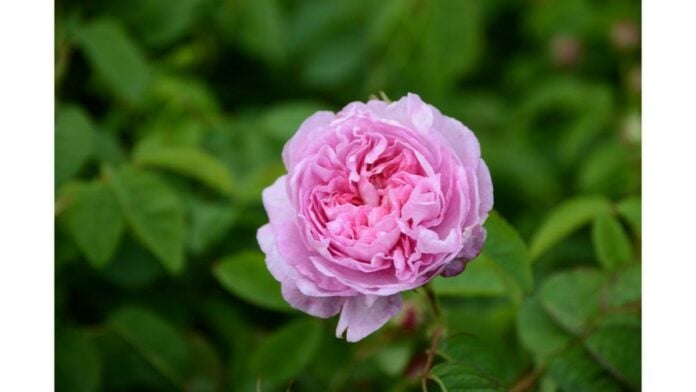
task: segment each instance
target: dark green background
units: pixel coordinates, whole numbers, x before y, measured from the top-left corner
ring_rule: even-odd
[[[587,391],[640,390],[640,2],[634,1],[546,0],[336,0],[140,0],[66,1],[56,3],[56,169],[56,384],[58,391],[185,390],[190,391],[245,390],[350,391],[419,390],[427,350],[437,329],[444,333],[428,389]],[[422,290],[406,294],[404,311],[378,332],[354,345],[333,337],[336,319],[320,320],[290,310],[280,297],[278,285],[267,272],[255,239],[256,229],[267,221],[260,199],[261,190],[284,172],[279,151],[304,118],[319,109],[337,110],[349,102],[382,93],[394,100],[411,91],[476,131],[493,178],[497,212],[486,225],[490,236],[483,254],[460,277],[434,280],[432,287],[443,314],[436,322]]]

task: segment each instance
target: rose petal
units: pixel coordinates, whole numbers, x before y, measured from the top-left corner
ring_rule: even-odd
[[[336,331],[336,336],[340,338],[345,332],[347,342],[356,342],[364,338],[381,327],[400,310],[402,305],[401,296],[397,294],[384,297],[360,295],[348,298],[343,305]]]
[[[479,210],[481,219],[485,219],[488,215],[488,212],[492,209],[494,202],[494,196],[491,176],[488,168],[485,162],[481,159],[479,163],[477,174],[480,200]]]
[[[303,151],[306,146],[306,141],[311,139],[314,135],[322,130],[335,119],[334,113],[327,111],[319,111],[308,118],[301,124],[298,130],[292,138],[285,145],[282,153],[283,161],[286,167],[290,169],[303,158]]]
[[[464,271],[465,268],[468,261],[463,258],[456,258],[447,264],[446,264],[441,273],[442,277],[452,277],[457,275]]]
[[[353,295],[354,291],[334,280],[327,282],[328,278],[317,271],[310,260],[314,252],[308,250],[297,226],[298,222],[295,210],[287,196],[285,182],[286,176],[282,176],[272,185],[264,190],[262,195],[263,203],[268,215],[272,229],[272,233],[267,230],[257,233],[257,239],[264,242],[263,246],[271,248],[271,239],[275,242],[278,257],[282,255],[282,261],[268,255],[274,253],[263,250],[267,257],[267,265],[272,274],[282,283],[290,284],[289,280],[294,281],[291,285],[300,288],[305,295],[320,296]],[[282,270],[280,264],[289,266]],[[293,270],[303,272],[294,274]]]
[[[408,93],[406,98],[407,110],[411,121],[417,130],[424,133],[429,131],[432,125],[433,119],[433,115],[432,106],[425,104],[417,94]]]
[[[346,299],[352,297],[314,297],[305,295],[298,289],[288,284],[282,284],[281,292],[284,299],[294,308],[302,311],[316,317],[327,318],[334,316],[340,311]]]
[[[262,249],[266,256],[266,263],[269,270],[276,280],[281,283],[281,290],[283,297],[292,307],[317,317],[327,318],[333,316],[339,312],[344,301],[344,297],[314,297],[305,295],[297,288],[296,283],[303,280],[299,279],[299,275],[283,258],[279,252],[270,224],[266,224],[259,229],[257,233],[257,239]]]
[[[439,120],[435,125],[436,129],[442,134],[465,167],[476,167],[481,158],[480,145],[477,139],[471,130],[459,121],[449,117],[443,116],[438,112],[439,115],[435,117]]]
[[[270,224],[266,224],[257,230],[257,240],[266,257],[265,259],[267,267],[275,279],[280,282],[283,282],[295,279],[297,275],[296,271],[287,263],[280,254],[276,244],[275,235]]]

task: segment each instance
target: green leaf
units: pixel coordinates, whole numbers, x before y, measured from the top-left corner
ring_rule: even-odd
[[[482,375],[486,375],[489,378],[505,382],[511,382],[516,376],[514,368],[508,359],[494,348],[473,335],[463,333],[454,335],[443,341],[440,348],[440,353],[451,362],[461,364],[467,364],[476,368]]]
[[[413,7],[414,0],[387,0],[376,5],[376,11],[373,15],[368,31],[368,37],[374,45],[382,45],[387,44],[391,35],[398,31],[399,25],[405,18],[410,9]]]
[[[72,237],[87,259],[95,268],[102,268],[110,261],[118,245],[125,226],[124,220],[117,201],[110,189],[104,184],[100,182],[93,182],[82,187],[75,196],[72,203],[65,213],[67,225]]]
[[[181,119],[195,122],[206,121],[215,121],[219,110],[219,104],[210,86],[200,79],[193,77],[164,72],[159,72],[154,75],[151,97],[153,102],[162,106],[163,114],[173,115],[174,118],[165,118],[173,124],[161,124],[163,131],[169,133],[173,131],[171,125],[176,126]],[[160,118],[160,123],[164,122]]]
[[[557,383],[555,382],[551,376],[548,373],[542,377],[539,381],[539,387],[538,391],[541,392],[558,392],[559,390]]]
[[[83,331],[76,329],[70,328],[58,332],[56,335],[55,352],[55,386],[57,391],[66,391],[83,392],[96,391],[100,389],[101,369],[101,360],[98,352],[94,344],[88,335]]]
[[[233,225],[238,215],[237,210],[229,203],[216,203],[195,199],[190,202],[190,229],[187,243],[191,251],[197,255],[201,255],[211,247],[221,240]]]
[[[421,73],[421,77],[428,81],[426,88],[438,94],[449,88],[449,84],[475,70],[481,57],[483,36],[483,14],[480,2],[472,1],[444,0],[435,2],[430,2],[418,8],[419,12],[425,12],[427,21],[424,32],[420,38],[423,44],[417,56],[414,60],[415,65],[421,65],[418,69]]]
[[[452,300],[443,297],[440,303],[444,321],[450,334],[461,333],[468,333],[473,334],[487,343],[495,346],[508,339],[513,329],[518,311],[518,306],[513,303],[506,298],[459,298]],[[513,350],[507,344],[504,349]]]
[[[264,340],[251,356],[249,360],[250,370],[263,380],[268,379],[274,381],[286,381],[299,374],[310,362],[318,351],[321,338],[321,326],[317,320],[303,318],[286,325]]]
[[[347,82],[353,76],[360,72],[366,59],[367,49],[363,35],[357,33],[350,32],[332,35],[331,39],[326,42],[317,49],[306,55],[304,67],[301,74],[302,80],[308,85],[319,88],[333,87]]]
[[[630,240],[619,222],[612,216],[608,214],[600,214],[595,217],[592,229],[592,239],[598,259],[603,267],[608,270],[613,270],[630,262],[633,258]]]
[[[113,133],[103,130],[98,130],[95,134],[95,150],[94,155],[102,163],[114,165],[120,165],[126,161],[126,156],[124,151],[116,137]]]
[[[604,302],[609,307],[619,307],[640,301],[641,297],[641,264],[634,264],[623,270],[618,272],[610,281],[606,291]]]
[[[101,271],[104,278],[115,285],[127,289],[137,289],[145,287],[164,274],[164,270],[156,258],[149,252],[129,237],[128,235],[123,241],[112,261]]]
[[[204,184],[224,194],[229,195],[233,192],[233,183],[231,175],[227,168],[218,160],[204,151],[194,147],[188,146],[146,146],[136,149],[133,158],[135,163],[140,165],[170,170],[178,174],[192,178],[200,181]]]
[[[610,206],[609,201],[601,197],[579,197],[574,199],[568,200],[560,205],[550,214],[534,236],[529,249],[533,261],[566,237],[591,221],[597,214],[609,212]]]
[[[95,338],[103,363],[103,384],[113,390],[172,390],[172,383],[161,374],[138,352],[134,348],[115,332],[108,330],[104,333],[97,334]]]
[[[235,380],[239,380],[240,384],[250,380],[253,385],[257,379],[251,377],[248,370],[248,361],[249,353],[253,351],[255,343],[254,335],[255,331],[248,323],[243,309],[225,299],[207,297],[196,310],[202,313],[200,317],[212,331],[232,358],[231,362],[227,367],[230,377]]]
[[[120,204],[124,214],[131,228],[137,239],[159,259],[167,270],[172,273],[178,273],[183,269],[184,263],[183,247],[184,243],[184,213],[176,194],[163,182],[156,175],[128,167],[125,167],[117,171],[109,172],[109,182]]]
[[[442,392],[468,391],[485,392],[501,392],[507,390],[500,382],[490,377],[474,366],[469,364],[448,362],[436,365],[432,368],[430,377],[439,385]]]
[[[183,377],[188,365],[188,348],[182,335],[168,322],[157,315],[145,309],[131,307],[122,309],[110,317],[108,323],[113,330],[155,369],[174,385],[181,386],[183,382]]]
[[[197,334],[192,334],[187,337],[187,343],[189,348],[191,368],[185,382],[185,391],[208,392],[220,391],[222,388],[222,364],[219,356],[212,344],[202,336]]]
[[[150,80],[150,71],[143,54],[137,46],[128,36],[120,24],[115,20],[104,18],[93,21],[79,29],[77,33],[78,42],[94,70],[110,90],[120,98],[132,104],[141,102],[149,86]]]
[[[268,309],[282,311],[293,311],[280,295],[280,284],[275,280],[267,269],[262,253],[254,251],[245,251],[225,258],[214,267],[213,272],[218,281],[229,291],[243,299],[254,304]]]
[[[240,17],[236,22],[240,28],[234,36],[246,50],[272,63],[282,62],[285,58],[287,47],[284,43],[287,41],[285,32],[286,26],[283,9],[277,0],[244,0],[234,6],[239,6]]]
[[[620,386],[597,364],[588,355],[580,345],[573,349],[565,352],[552,360],[549,366],[548,371],[554,380],[559,385],[561,389],[566,391],[589,392],[621,391]]]
[[[587,339],[585,343],[587,349],[597,361],[601,365],[617,378],[639,390],[641,383],[641,330],[640,326],[619,325],[606,325],[594,331]]]
[[[579,335],[584,331],[590,319],[599,313],[601,292],[606,278],[599,271],[587,269],[581,269],[573,271],[560,273],[547,279],[541,289],[541,302],[546,311],[562,326],[574,334]]]
[[[520,309],[517,319],[517,329],[520,340],[527,350],[542,357],[546,357],[556,353],[567,346],[571,340],[571,336],[561,329],[550,317],[544,309],[539,298],[535,296],[527,299]]]
[[[194,149],[200,144],[209,128],[198,116],[192,114],[186,115],[190,107],[182,103],[183,108],[174,107],[176,101],[163,98],[162,100],[172,107],[158,112],[140,125],[137,131],[139,134],[144,135],[139,141],[133,152],[133,156],[139,154],[142,149],[150,149],[157,150],[170,147],[178,147],[187,146]]]
[[[55,183],[57,187],[77,174],[93,153],[94,135],[94,128],[92,123],[88,116],[83,109],[78,106],[66,106],[59,110],[55,130]]]
[[[487,256],[492,260],[498,271],[501,277],[513,296],[513,298],[520,299],[523,293],[531,291],[533,287],[533,280],[527,247],[513,227],[504,220],[497,212],[493,211],[489,216],[486,222],[485,227],[487,231],[487,237],[483,250],[483,254]]]
[[[603,315],[597,321],[595,328],[601,328],[607,326],[624,326],[637,328],[641,328],[641,316],[639,311],[631,311],[630,309],[625,311],[620,311],[610,312]]]
[[[620,215],[631,227],[637,236],[641,236],[641,204],[641,197],[632,197],[622,200],[617,206],[617,210]]]
[[[630,169],[630,161],[626,147],[618,142],[606,143],[596,148],[583,158],[578,169],[577,180],[577,186],[580,191],[584,193],[593,193],[607,195],[625,194],[627,190],[631,190],[631,185],[635,181],[632,177],[634,172]]]
[[[582,166],[597,166],[592,161],[595,156],[605,155],[597,145],[592,143],[611,123],[612,115],[612,91],[609,86],[581,81],[575,78],[563,77],[550,77],[539,83],[530,83],[526,80],[531,78],[530,71],[534,72],[535,65],[530,69],[518,73],[510,83],[527,85],[528,93],[517,107],[516,113],[509,118],[517,133],[521,130],[527,138],[540,129],[544,129],[544,133],[537,133],[534,144],[541,142],[555,146],[555,165],[580,165],[579,171],[583,171]],[[555,167],[548,167],[543,171],[554,171]],[[583,173],[578,173],[578,177],[583,177]],[[602,143],[601,147],[609,143]],[[543,153],[539,149],[537,154]]]
[[[494,297],[503,296],[506,292],[506,287],[499,275],[498,268],[494,265],[494,261],[487,255],[483,254],[467,263],[465,271],[457,276],[445,278],[441,277],[433,280],[432,285],[433,291],[440,297]]]
[[[174,2],[163,0],[124,0],[115,2],[103,2],[104,8],[102,12],[124,21],[147,45],[160,48],[172,43],[188,32],[199,14],[198,10],[202,0],[181,0]]]

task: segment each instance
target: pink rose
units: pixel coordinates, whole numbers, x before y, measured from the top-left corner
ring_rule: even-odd
[[[257,239],[266,257],[267,268],[282,285],[282,295],[291,306],[314,316],[325,318],[341,313],[336,331],[338,338],[345,332],[348,341],[357,342],[383,325],[402,308],[400,292],[422,286],[437,275],[452,276],[461,272],[467,262],[478,255],[485,239],[485,230],[481,227],[493,205],[492,183],[487,167],[481,158],[479,144],[474,134],[460,122],[444,115],[413,93],[391,104],[378,100],[351,103],[338,113],[323,111],[310,116],[283,148],[283,161],[289,172],[263,191],[263,200],[270,222],[258,230]]]

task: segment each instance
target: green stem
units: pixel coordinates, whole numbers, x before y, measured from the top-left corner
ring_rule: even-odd
[[[436,354],[438,350],[439,344],[442,338],[443,328],[441,321],[441,312],[435,294],[429,285],[423,286],[423,288],[429,303],[433,316],[434,324],[430,347],[427,351],[427,356],[426,363],[424,367],[421,382],[421,387],[424,392],[428,392],[428,388],[427,384],[430,377],[430,373],[434,360]]]
[[[434,292],[430,286],[428,285],[423,287],[427,298],[431,308],[436,324],[439,324],[441,320],[441,314],[438,302]]]

